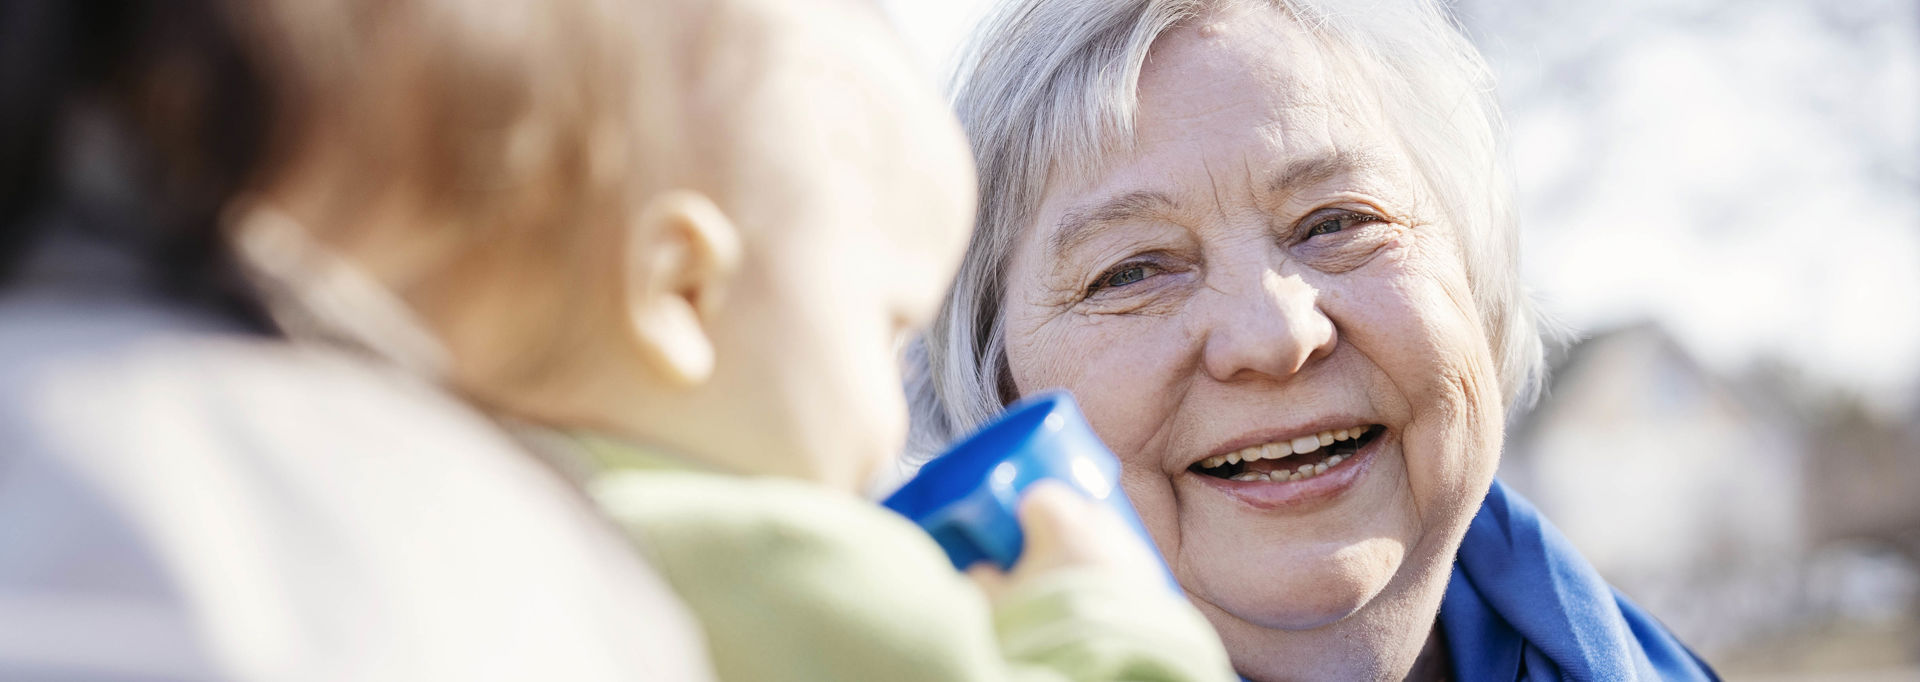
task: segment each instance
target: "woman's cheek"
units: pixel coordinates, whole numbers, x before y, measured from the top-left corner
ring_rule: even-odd
[[[1161,552],[1174,557],[1179,549],[1178,514],[1170,480],[1161,471],[1162,463],[1152,460],[1162,445],[1166,409],[1150,401],[1167,398],[1169,391],[1159,390],[1174,367],[1166,356],[1161,326],[1148,318],[1055,316],[1048,318],[1021,318],[1017,313],[1009,317],[1007,357],[1016,388],[1022,396],[1056,387],[1071,391],[1094,430],[1123,463],[1121,483]]]
[[[1181,358],[1184,335],[1176,318],[1149,316],[1060,316],[1023,331],[1010,324],[1008,356],[1016,387],[1023,396],[1054,387],[1071,391],[1098,434],[1122,459],[1135,460],[1152,450],[1161,428],[1168,422],[1179,392],[1171,390],[1180,380],[1182,367],[1192,364]],[[1158,472],[1160,463],[1128,461],[1131,470]]]
[[[1500,409],[1498,382],[1479,321],[1466,290],[1463,268],[1453,259],[1423,248],[1405,251],[1386,268],[1369,314],[1381,327],[1355,342],[1367,342],[1381,349],[1376,358],[1411,412],[1405,452],[1409,481],[1417,505],[1430,522],[1445,523],[1444,517],[1462,514],[1444,501],[1474,499],[1473,490],[1482,489],[1497,464]]]
[[[1168,320],[1124,315],[1087,315],[1069,312],[1043,318],[1029,318],[1030,324],[1010,323],[1007,328],[1009,365],[1017,388],[1023,395],[1048,388],[1061,387],[1077,391],[1090,382],[1143,378],[1140,374],[1161,371],[1162,329]]]
[[[1121,485],[1159,551],[1170,560],[1180,555],[1180,522],[1182,518],[1172,486],[1172,480],[1155,469],[1139,466],[1122,455]]]
[[[1171,388],[1181,380],[1178,349],[1169,344],[1168,321],[1137,318],[1107,318],[1077,327],[1060,347],[1075,369],[1057,385],[1072,391],[1094,430],[1122,462],[1121,484],[1163,556],[1178,556],[1180,514],[1172,486],[1166,453],[1170,427],[1182,393]]]

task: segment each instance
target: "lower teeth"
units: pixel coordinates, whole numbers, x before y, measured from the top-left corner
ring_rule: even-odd
[[[1310,465],[1304,465],[1292,470],[1281,469],[1268,472],[1242,472],[1231,477],[1230,480],[1245,482],[1258,481],[1282,482],[1304,480],[1324,473],[1329,469],[1336,466],[1347,459],[1348,455],[1334,455],[1322,463]]]

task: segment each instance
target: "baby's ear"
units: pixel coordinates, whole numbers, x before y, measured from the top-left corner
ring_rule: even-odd
[[[738,269],[741,253],[740,234],[735,224],[704,194],[686,190],[673,190],[654,195],[627,229],[624,265],[624,307],[633,338],[647,367],[673,386],[696,386],[712,376],[716,348],[708,329]]]

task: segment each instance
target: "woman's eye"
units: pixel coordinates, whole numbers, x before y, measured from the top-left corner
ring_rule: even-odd
[[[1150,266],[1143,264],[1127,264],[1115,268],[1100,276],[1089,288],[1089,293],[1108,288],[1123,287],[1144,280],[1150,273]]]
[[[1356,225],[1382,221],[1378,217],[1371,215],[1349,211],[1340,211],[1333,213],[1320,215],[1313,218],[1306,232],[1306,238],[1327,234],[1335,233]]]

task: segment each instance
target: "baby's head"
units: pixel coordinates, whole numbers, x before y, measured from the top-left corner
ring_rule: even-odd
[[[748,0],[629,2],[365,2],[380,11],[340,19],[383,27],[370,34],[324,33],[306,2],[280,1],[286,69],[304,83],[289,110],[309,112],[282,132],[281,157],[260,195],[391,289],[418,313],[449,351],[449,381],[488,410],[543,425],[595,430],[658,445],[731,472],[793,476],[855,490],[904,443],[906,413],[897,363],[900,339],[931,317],[960,258],[970,228],[974,185],[964,140],[941,100],[920,79],[875,9],[853,1]]]

